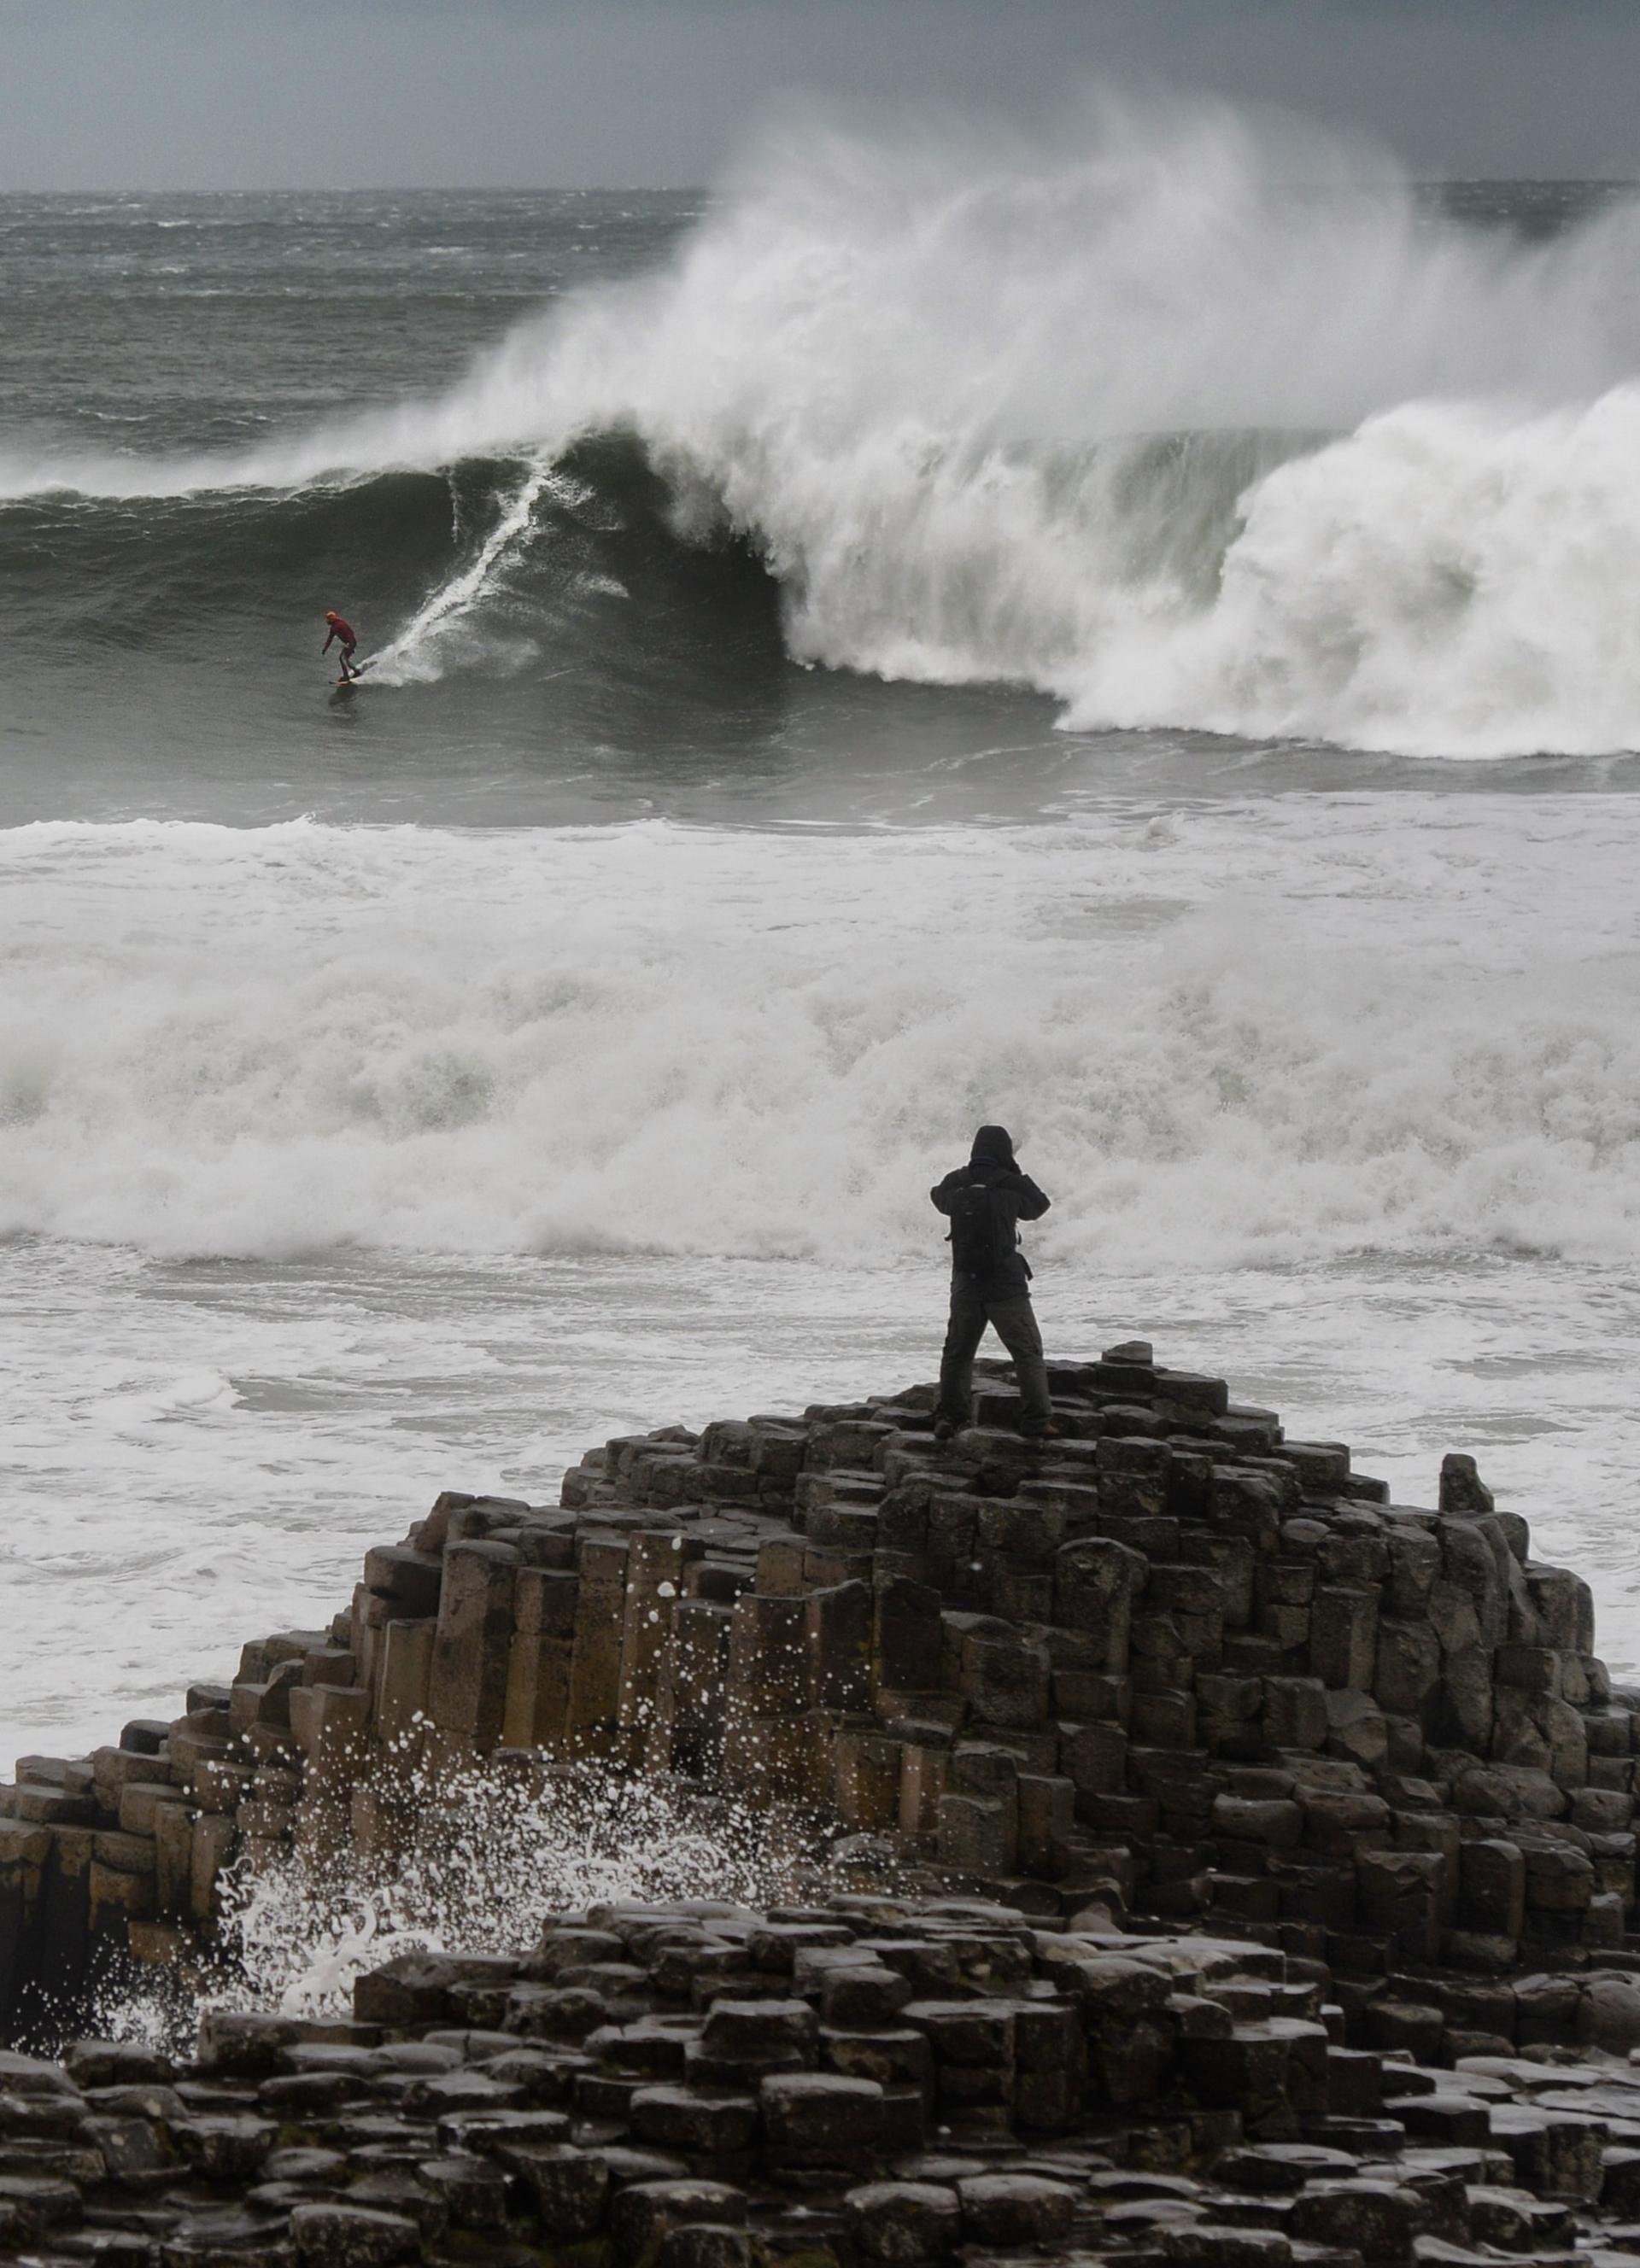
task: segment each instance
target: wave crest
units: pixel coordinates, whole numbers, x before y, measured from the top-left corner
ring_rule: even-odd
[[[860,132],[812,116],[764,136],[737,165],[705,218],[659,273],[586,290],[519,328],[451,391],[227,459],[0,466],[0,491],[160,496],[347,483],[374,473],[510,457],[524,463],[505,549],[529,526],[551,468],[594,436],[632,435],[670,490],[674,532],[692,541],[728,531],[753,546],[781,587],[788,647],[801,659],[907,678],[1011,681],[1053,694],[1077,726],[1166,725],[1323,738],[1415,755],[1604,750],[1640,741],[1640,653],[1626,630],[1636,606],[1640,313],[1626,284],[1640,239],[1640,204],[1625,198],[1548,244],[1441,219],[1384,157],[1289,122],[1251,121],[1219,105],[1127,101],[1101,94],[1033,145],[967,122]],[[432,621],[487,602],[489,563],[480,553],[424,590],[397,648],[409,676]]]

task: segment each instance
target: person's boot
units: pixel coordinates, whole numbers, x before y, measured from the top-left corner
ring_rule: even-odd
[[[940,1417],[935,1419],[933,1430],[933,1437],[936,1444],[942,1445],[948,1444],[954,1437],[957,1428],[953,1420],[946,1417]]]

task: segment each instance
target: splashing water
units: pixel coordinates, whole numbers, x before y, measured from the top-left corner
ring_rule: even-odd
[[[355,1979],[403,1953],[429,1949],[521,1955],[533,1948],[547,1915],[603,1902],[717,1899],[762,1908],[835,1884],[810,1822],[787,1807],[752,1807],[665,1779],[626,1779],[599,1765],[554,1765],[515,1756],[454,1772],[394,1758],[368,1786],[367,1806],[379,1829],[372,1848],[361,1847],[340,1818],[317,1818],[273,1854],[243,1852],[220,1877],[218,1941],[210,1951],[159,1970],[124,1962],[110,1967],[95,1990],[91,2021],[98,2034],[190,2050],[200,2016],[211,2009],[270,2011],[304,2019],[349,2015]]]

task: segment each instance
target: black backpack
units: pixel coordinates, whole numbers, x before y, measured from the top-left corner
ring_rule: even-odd
[[[1017,1250],[1015,1210],[1001,1190],[993,1183],[977,1181],[963,1184],[949,1194],[949,1205],[953,1264],[957,1271],[978,1279],[994,1278],[1001,1274]]]

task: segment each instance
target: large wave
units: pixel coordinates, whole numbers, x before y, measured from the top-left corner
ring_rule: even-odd
[[[1056,136],[1030,144],[966,121],[862,131],[788,118],[741,160],[701,225],[659,273],[584,291],[518,329],[450,392],[224,459],[0,461],[0,493],[166,497],[347,484],[382,472],[510,458],[519,469],[491,531],[410,607],[390,666],[425,670],[431,631],[482,606],[489,578],[528,534],[551,472],[587,436],[633,434],[669,489],[675,531],[696,541],[728,531],[755,548],[782,589],[787,644],[800,659],[908,678],[1011,681],[1053,693],[1077,726],[1180,725],[1425,753],[1598,752],[1640,744],[1640,311],[1633,289],[1640,208],[1626,200],[1546,245],[1439,219],[1386,158],[1289,122],[1252,122],[1218,106],[1126,102],[1090,99]]]
[[[0,952],[11,974],[0,1009],[0,1230],[135,1244],[167,1254],[284,1256],[348,1246],[452,1251],[792,1256],[849,1265],[930,1255],[927,1184],[980,1121],[1002,1117],[1060,1201],[1041,1231],[1045,1249],[1090,1270],[1314,1262],[1365,1248],[1400,1254],[1525,1248],[1601,1258],[1640,1253],[1640,1044],[1633,1018],[1632,886],[1640,809],[1629,797],[1520,800],[1306,798],[1026,828],[865,834],[839,848],[825,831],[697,833],[661,823],[534,834],[49,823],[0,835]]]

